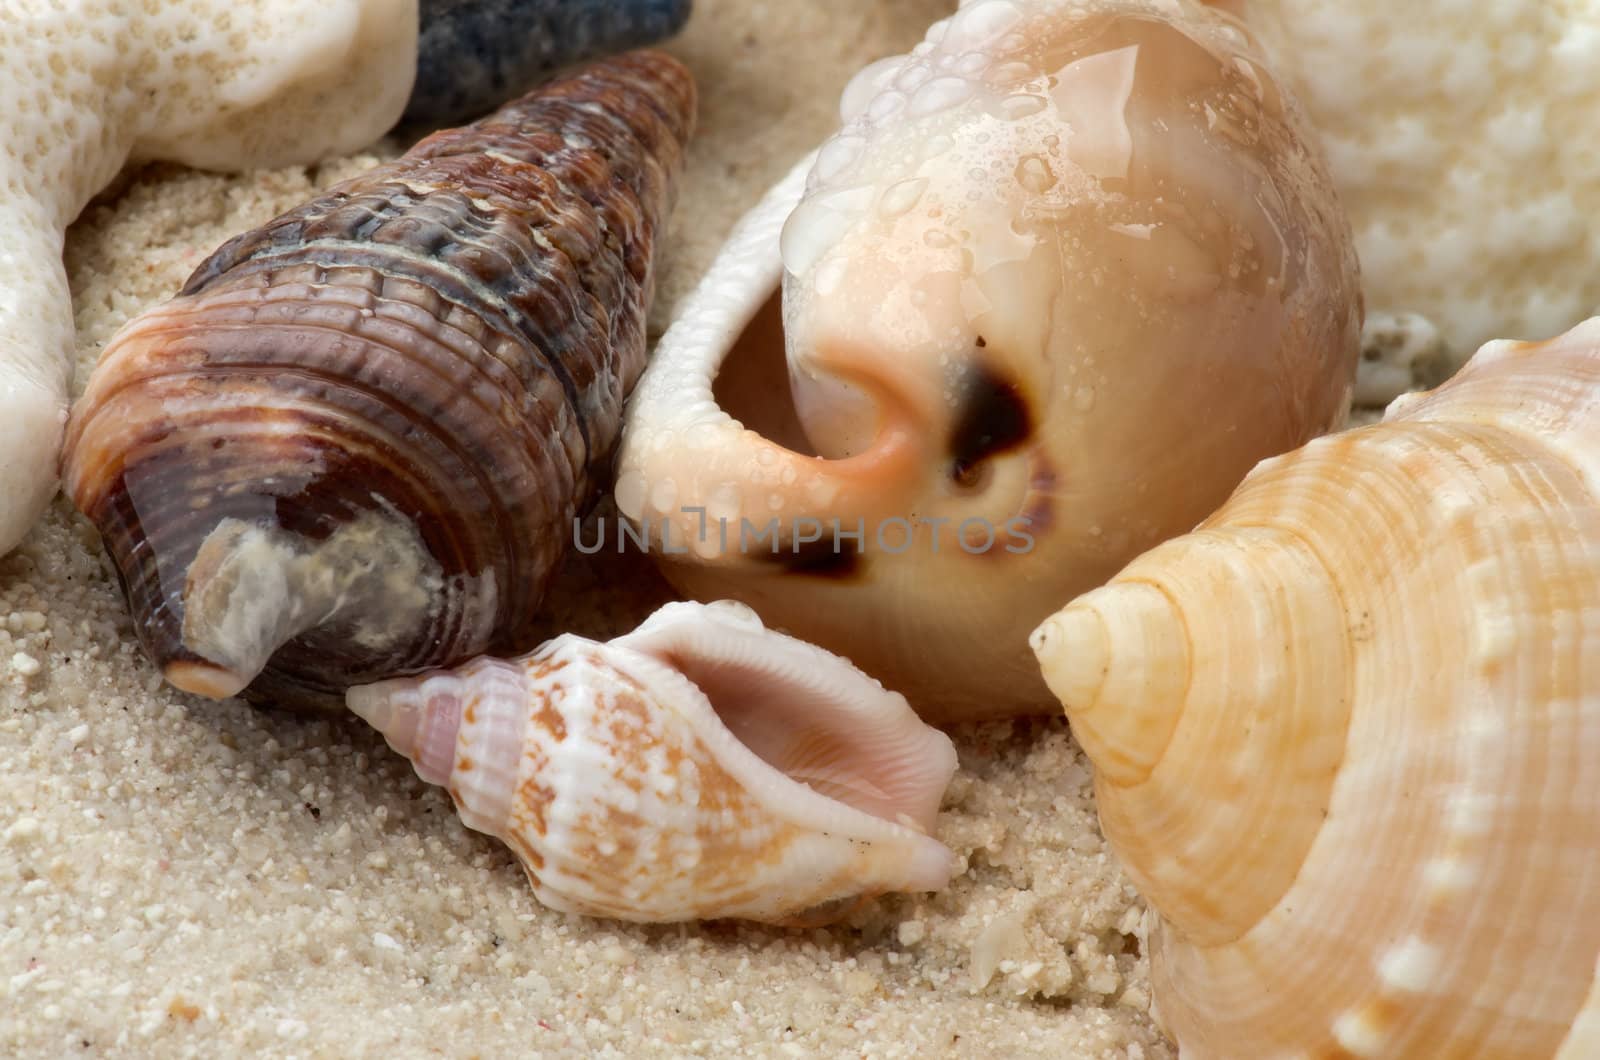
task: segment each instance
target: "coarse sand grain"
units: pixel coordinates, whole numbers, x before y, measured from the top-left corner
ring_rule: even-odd
[[[945,894],[879,899],[833,929],[801,931],[728,923],[647,928],[567,916],[538,907],[508,851],[457,822],[448,800],[355,719],[298,716],[176,694],[143,657],[92,528],[61,499],[0,572],[0,1056],[776,1056],[1171,1057],[1151,1019],[1141,935],[1145,909],[1111,859],[1094,817],[1090,770],[1059,719],[958,729],[961,766],[938,823],[938,835],[965,859],[965,869]],[[855,68],[912,44],[948,0],[700,0],[687,32],[669,48],[692,66],[702,90],[701,118],[664,255],[651,333],[659,334],[738,216],[800,155],[832,130],[839,92]],[[170,295],[220,242],[400,149],[386,142],[367,154],[314,167],[226,177],[161,166],[130,174],[85,212],[68,240],[78,329],[78,389],[110,335],[131,316]],[[549,628],[605,637],[628,629],[670,594],[643,558],[600,554],[569,563],[549,602]]]

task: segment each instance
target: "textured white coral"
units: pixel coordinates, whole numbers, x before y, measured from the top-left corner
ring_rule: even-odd
[[[1493,337],[1540,339],[1562,332],[1600,307],[1600,139],[1592,129],[1600,104],[1600,0],[1249,0],[1247,17],[1294,82],[1321,132],[1336,182],[1352,214],[1370,312],[1420,312],[1435,324],[1458,359]]]
[[[52,494],[72,356],[72,311],[61,255],[65,227],[127,161],[163,159],[209,168],[236,169],[304,162],[366,145],[399,119],[415,73],[417,0],[167,0],[130,3],[111,0],[0,0],[0,553],[14,547]]]

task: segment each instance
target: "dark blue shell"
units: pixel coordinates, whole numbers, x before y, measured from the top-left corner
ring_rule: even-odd
[[[689,17],[692,0],[421,0],[417,79],[403,121],[412,125],[442,126],[474,118],[517,96],[562,66],[654,43],[679,31]]]

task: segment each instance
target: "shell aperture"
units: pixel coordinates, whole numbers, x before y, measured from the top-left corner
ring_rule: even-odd
[[[843,95],[844,128],[751,213],[662,342],[636,394],[619,457],[616,498],[624,515],[689,543],[687,555],[658,554],[669,580],[698,599],[737,597],[791,632],[848,655],[937,721],[1042,711],[1051,704],[1027,650],[1027,633],[1063,599],[1101,582],[1135,554],[1201,520],[1257,461],[1341,424],[1349,405],[1361,321],[1359,282],[1348,227],[1300,112],[1235,19],[1189,1],[1162,4],[1125,0],[976,0],[933,28],[911,55],[867,67]],[[769,434],[761,401],[720,407],[714,381],[764,341],[778,279],[797,438]]]
[[[1545,343],[1490,343],[1444,387],[1394,402],[1383,423],[1327,438],[1262,464],[1197,531],[1157,547],[1041,625],[1032,644],[1096,772],[1096,800],[1108,841],[1163,920],[1152,942],[1152,978],[1162,1021],[1186,1055],[1244,1057],[1341,1051],[1356,1055],[1586,1056],[1596,1045],[1600,916],[1592,881],[1600,870],[1600,363],[1600,320]]]
[[[429,136],[411,151],[226,244],[196,271],[178,298],[133,320],[111,342],[71,418],[64,478],[75,503],[97,524],[120,575],[143,645],[174,685],[215,697],[241,691],[287,704],[336,702],[347,685],[459,661],[483,651],[530,648],[537,602],[566,542],[571,518],[591,500],[619,431],[623,400],[645,364],[644,318],[653,284],[652,241],[668,208],[694,113],[694,84],[681,64],[661,53],[637,52],[589,65],[471,125]]]
[[[520,660],[477,659],[457,669],[350,689],[347,703],[414,764],[420,778],[448,788],[464,824],[502,839],[517,854],[540,901],[558,910],[641,921],[728,917],[811,924],[838,914],[863,895],[942,888],[958,866],[953,853],[928,835],[957,761],[948,737],[922,724],[903,700],[835,655],[768,629],[743,605],[674,603],[664,606],[632,633],[601,644],[566,634]]]

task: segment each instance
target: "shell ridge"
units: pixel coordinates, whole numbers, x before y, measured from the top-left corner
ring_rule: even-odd
[[[483,311],[487,310],[506,320],[510,330],[529,348],[538,352],[541,362],[561,384],[574,414],[575,427],[587,438],[588,427],[583,416],[575,414],[582,408],[579,390],[562,359],[546,349],[553,344],[533,324],[524,313],[497,293],[457,266],[439,260],[400,253],[384,253],[385,248],[329,240],[304,244],[251,257],[241,264],[234,275],[242,279],[258,268],[263,273],[299,265],[331,265],[335,260],[339,268],[364,269],[381,278],[394,274],[423,284],[465,312],[478,316],[493,328],[495,322]],[[319,261],[311,255],[325,252],[332,261]],[[565,330],[574,334],[582,327],[576,321]],[[528,370],[509,366],[521,378]],[[220,288],[215,286],[203,293],[216,293]]]
[[[1540,350],[1500,345],[1441,390],[1397,405],[1383,423],[1314,443],[1252,473],[1201,530],[1151,551],[1078,606],[1113,607],[1116,594],[1155,575],[1187,586],[1208,586],[1206,540],[1224,535],[1247,557],[1253,598],[1277,583],[1306,601],[1285,659],[1305,680],[1290,688],[1272,678],[1279,648],[1255,620],[1265,605],[1232,594],[1206,608],[1198,587],[1187,597],[1223,654],[1196,663],[1224,692],[1207,724],[1265,755],[1318,747],[1315,741],[1336,735],[1341,753],[1325,801],[1289,884],[1242,935],[1223,937],[1228,909],[1204,909],[1200,930],[1191,930],[1183,892],[1195,880],[1134,878],[1163,919],[1153,936],[1152,976],[1163,1025],[1186,1055],[1549,1055],[1595,1038],[1599,940],[1590,900],[1600,876],[1600,756],[1600,507],[1590,470],[1600,358],[1593,324]],[[1099,812],[1121,820],[1134,839],[1105,827],[1119,858],[1184,843],[1171,821],[1189,819],[1230,844],[1248,838],[1254,827],[1236,811],[1246,796],[1286,817],[1294,794],[1277,767],[1236,774],[1210,741],[1189,747],[1191,785],[1176,784],[1153,805],[1118,810],[1110,792]],[[1317,559],[1315,569],[1285,568],[1260,536],[1264,527]],[[1311,727],[1281,748],[1261,721],[1303,709]],[[1251,876],[1239,889],[1259,892],[1268,873],[1245,858]],[[1134,695],[1128,709],[1156,709]],[[1141,674],[1123,677],[1137,693]]]
[[[223,245],[190,275],[188,302],[134,323],[106,353],[75,414],[66,474],[80,508],[96,514],[147,648],[170,678],[209,695],[241,678],[252,697],[319,704],[351,682],[458,660],[492,646],[520,648],[530,643],[537,604],[564,544],[562,520],[591,503],[618,430],[624,393],[645,357],[644,305],[654,274],[648,260],[667,210],[695,104],[692,80],[676,59],[650,52],[558,78],[547,93],[564,98],[542,108],[537,94],[477,126],[438,136]],[[226,674],[192,653],[182,633],[191,622],[173,588],[190,580],[184,557],[197,557],[220,519],[283,531],[294,573],[283,593],[339,588],[332,557],[316,542],[371,507],[406,510],[441,569],[441,590],[402,642],[380,636],[396,616],[364,612],[355,592],[337,618],[273,647],[260,674]],[[255,659],[255,646],[231,641],[282,626],[225,582],[214,593],[217,650],[230,658]],[[534,160],[524,165],[485,155],[497,145]],[[206,571],[235,571],[214,542]],[[137,452],[116,452],[129,423],[140,435]],[[284,599],[285,617],[327,603]]]

